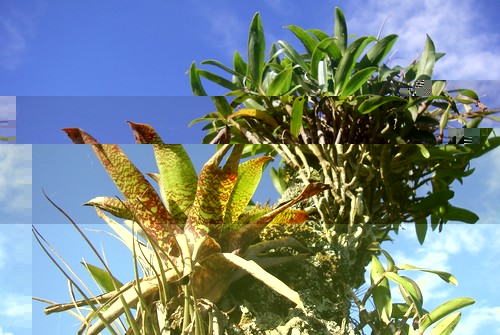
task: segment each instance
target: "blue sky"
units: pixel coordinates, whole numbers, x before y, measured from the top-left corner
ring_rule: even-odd
[[[174,143],[201,143],[204,136],[202,129],[205,123],[197,123],[188,129],[188,124],[193,120],[215,110],[214,106],[210,97],[78,97],[26,97],[17,97],[17,143],[41,143],[45,144],[56,143],[67,144],[71,142],[67,135],[59,129],[73,127],[81,128],[91,134],[102,143],[135,143],[133,135],[127,121],[132,121],[138,123],[147,123],[153,126],[165,142]]]
[[[496,284],[500,271],[498,241],[499,237],[497,200],[500,194],[500,182],[494,177],[500,166],[500,150],[496,150],[471,165],[477,169],[472,176],[465,179],[463,187],[458,183],[452,188],[456,191],[453,205],[474,210],[481,218],[477,225],[447,223],[442,234],[430,233],[423,247],[418,244],[413,227],[407,224],[394,243],[384,245],[394,257],[397,264],[408,263],[419,266],[448,271],[455,274],[460,284],[456,287],[446,284],[436,277],[415,272],[404,274],[416,279],[422,289],[425,301],[423,306],[432,309],[444,301],[457,297],[468,296],[476,299],[476,304],[464,310],[462,321],[456,331],[457,334],[500,334],[496,325],[500,320],[500,308]],[[87,282],[91,281],[79,263],[83,258],[91,264],[96,264],[96,260],[74,228],[42,197],[41,188],[80,225],[96,230],[106,230],[105,224],[100,222],[93,209],[79,205],[94,197],[106,195],[113,196],[120,194],[88,146],[52,145],[34,145],[33,156],[33,197],[34,225],[76,271]],[[41,252],[38,245],[33,245],[33,276],[38,279],[33,282],[33,295],[55,301],[66,302],[69,296],[65,279]],[[128,249],[108,235],[89,231],[88,235],[99,250],[104,249],[104,254],[116,276],[126,282],[133,278]],[[71,333],[77,330],[77,320],[68,314],[47,316],[43,314],[44,303],[33,302],[33,320],[34,328],[58,334]],[[157,171],[151,148],[147,146],[122,145],[123,150],[141,171]],[[214,153],[214,147],[187,144],[186,148],[198,171],[201,166]],[[254,199],[263,202],[270,198],[275,201],[277,194],[269,179],[269,171],[264,171],[263,179]]]
[[[201,6],[194,0],[179,2],[150,1],[139,6],[131,2],[108,1],[103,3],[66,2],[58,5],[45,0],[28,0],[21,2],[2,3],[0,13],[0,96],[37,96],[18,99],[17,143],[69,143],[59,128],[71,126],[81,127],[104,139],[108,136],[121,143],[131,143],[132,139],[128,134],[127,118],[140,122],[149,122],[165,135],[167,141],[175,143],[199,143],[202,136],[199,125],[188,129],[187,125],[192,119],[215,110],[209,98],[194,98],[183,100],[177,96],[192,96],[186,72],[193,60],[204,69],[219,70],[199,64],[202,60],[215,59],[230,66],[235,49],[245,57],[249,22],[256,11],[260,11],[268,45],[280,39],[288,40],[300,50],[300,43],[284,26],[294,24],[306,28],[318,28],[328,32],[333,31],[333,9],[340,1],[324,1],[304,16],[299,1],[276,0],[235,5],[226,1],[213,1],[210,6]],[[427,32],[433,38],[437,50],[448,54],[436,64],[434,79],[461,80],[449,82],[448,88],[475,88],[484,104],[491,109],[500,109],[499,82],[500,60],[497,56],[500,50],[500,28],[495,13],[499,10],[497,1],[483,1],[478,4],[468,0],[443,1],[438,8],[429,1],[351,1],[348,5],[342,4],[350,35],[377,35],[382,26],[381,37],[395,32],[400,37],[392,49],[391,65],[407,65],[422,52]],[[227,93],[223,89],[205,82],[208,94],[214,95]],[[483,127],[499,126],[485,119]],[[151,96],[177,97],[162,100]],[[106,100],[95,100],[95,96],[107,96]],[[72,99],[59,96],[79,96]]]
[[[24,335],[31,334],[31,325],[32,263],[31,242],[29,238],[30,232],[32,196],[31,191],[31,145],[0,145],[0,263],[0,297],[0,335]]]
[[[268,44],[282,38],[298,46],[295,36],[282,26],[293,24],[306,28],[318,28],[329,32],[333,31],[333,7],[341,4],[346,17],[349,32],[358,35],[376,35],[387,17],[381,36],[394,33],[400,36],[392,50],[397,50],[392,64],[408,65],[423,49],[426,32],[434,39],[437,50],[448,54],[436,64],[434,79],[475,81],[467,84],[450,83],[450,88],[461,87],[476,88],[482,101],[491,108],[499,108],[500,39],[498,15],[500,3],[496,1],[449,0],[438,3],[432,0],[414,1],[348,1],[324,1],[304,13],[304,2],[279,0],[235,4],[229,1],[215,0],[208,6],[203,2],[193,0],[170,2],[155,0],[140,4],[114,0],[99,2],[26,0],[0,2],[0,96],[192,96],[187,71],[192,61],[215,59],[231,65],[234,50],[239,50],[245,58],[248,28],[255,12],[260,10]],[[202,136],[200,127],[186,128],[193,115],[212,111],[211,100],[204,98],[178,100],[143,98],[135,100],[105,99],[98,103],[92,98],[69,100],[50,98],[20,99],[17,131],[18,143],[69,143],[59,128],[74,126],[87,130],[103,142],[133,143],[126,121],[150,122],[168,143],[199,143]],[[498,292],[491,288],[498,261],[478,254],[497,255],[498,229],[493,225],[475,225],[469,232],[466,225],[446,239],[441,234],[436,249],[441,258],[413,253],[418,260],[435,262],[439,265],[463,271],[461,283],[472,273],[484,273],[483,293],[485,300],[474,307],[475,314],[468,316],[469,328],[479,321],[492,328],[478,329],[466,333],[493,332],[494,308],[498,308]],[[95,195],[92,190],[81,193],[95,177],[91,174],[80,178],[72,190],[70,177],[80,176],[84,169],[74,164],[71,169],[60,171],[49,180],[57,186],[51,192],[83,222],[96,222],[91,210],[76,205]],[[478,195],[466,202],[477,201],[486,222],[497,223],[492,220],[499,212],[492,204],[499,190],[489,167],[498,166],[498,155],[493,155],[466,193]],[[0,314],[0,335],[27,333],[13,322],[28,324],[21,318]],[[64,220],[51,208],[38,207],[34,216],[37,221]],[[22,260],[12,258],[6,266],[15,267],[24,279],[29,276]],[[75,160],[97,171],[97,162],[90,152]],[[22,215],[22,219],[13,216],[12,222],[32,221],[24,216],[29,211],[8,209],[1,216]],[[68,225],[54,227],[46,225],[57,236],[74,232]],[[226,90],[206,84],[207,92],[212,95],[223,94]],[[47,287],[65,287],[65,281],[53,281],[41,281]],[[454,260],[468,258],[470,266],[481,266],[480,270],[463,266]],[[80,260],[82,245],[67,257]],[[408,249],[415,250],[413,235],[409,227]],[[53,323],[60,317],[45,318],[38,309],[35,316]],[[109,189],[98,189],[99,194],[115,194],[112,183]],[[51,156],[40,147],[39,162]],[[59,301],[67,300],[67,292],[62,288]],[[39,186],[33,205],[40,206]],[[430,287],[432,295],[447,291]],[[105,175],[100,177],[99,186],[108,182]],[[7,234],[17,234],[20,228],[13,228]],[[23,295],[30,294],[16,288],[15,292]],[[48,271],[49,265],[45,266],[34,270]],[[24,307],[24,298],[18,298],[18,304]],[[43,329],[52,334],[53,329],[50,325]],[[68,330],[61,324],[61,334]],[[166,108],[180,104],[183,108]],[[427,252],[430,245],[418,252]],[[59,153],[65,152],[63,147],[58,147]],[[485,121],[482,126],[493,126]]]
[[[385,20],[381,35],[397,33],[400,37],[393,49],[398,51],[393,58],[393,64],[407,65],[422,51],[427,33],[434,39],[437,50],[448,54],[436,64],[435,79],[498,80],[500,39],[498,17],[499,5],[498,1],[446,0],[437,5],[431,0],[417,1],[351,1],[348,5],[338,1],[323,1],[304,15],[303,2],[278,0],[237,4],[222,0],[212,1],[210,6],[202,6],[202,2],[191,0],[180,2],[150,1],[140,4],[115,0],[98,3],[72,2],[57,3],[45,0],[27,0],[22,2],[2,2],[0,13],[0,69],[3,79],[0,84],[1,95],[42,95],[47,96],[70,95],[135,95],[145,96],[158,95],[192,95],[186,73],[192,61],[215,59],[231,65],[234,49],[246,56],[247,33],[253,13],[260,10],[268,44],[281,39],[297,43],[293,34],[282,27],[291,24],[333,32],[333,6],[341,4],[350,34],[376,36]],[[211,88],[208,93],[215,96],[225,91]]]

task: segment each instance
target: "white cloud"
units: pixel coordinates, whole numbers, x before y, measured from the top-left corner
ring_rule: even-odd
[[[13,333],[8,332],[4,332],[3,328],[1,326],[0,328],[0,335],[13,335]]]
[[[24,10],[12,7],[5,6],[0,14],[0,68],[7,70],[15,70],[23,60],[25,53],[28,48],[28,42],[35,34],[35,24],[36,18],[43,14],[45,10],[45,3],[40,0],[24,3]]]
[[[15,120],[16,118],[16,97],[14,96],[0,96],[0,120]]]
[[[351,32],[360,31],[364,34],[375,35],[386,18],[390,15],[384,27],[382,37],[393,32],[400,36],[393,49],[399,49],[397,56],[404,58],[397,61],[401,65],[406,66],[415,58],[416,54],[422,52],[425,44],[426,33],[431,37],[438,52],[446,52],[445,56],[436,63],[434,77],[442,79],[497,79],[500,72],[500,59],[496,56],[499,52],[498,43],[500,36],[496,31],[487,28],[482,22],[480,11],[476,10],[476,6],[472,0],[449,1],[442,1],[437,8],[435,1],[429,0],[415,2],[394,0],[381,2],[372,0],[367,3],[358,3],[351,19],[347,18],[347,25]]]
[[[481,181],[484,188],[485,193],[491,195],[500,191],[500,182],[499,178],[497,178],[496,174],[500,169],[500,149],[496,149],[489,153],[489,160],[479,161],[478,168],[482,167],[482,169],[485,173],[485,177]],[[499,134],[498,130],[496,136],[500,136],[500,132]]]
[[[474,305],[463,314],[462,319],[455,330],[456,334],[477,334],[481,333],[479,330],[485,327],[484,329],[497,329],[495,334],[500,334],[500,328],[496,327],[500,322],[500,306],[494,307],[474,307]]]
[[[204,37],[207,39],[210,44],[219,48],[227,53],[227,57],[232,58],[235,50],[237,50],[241,53],[243,52],[242,56],[246,57],[245,51],[246,49],[246,39],[240,38],[247,35],[246,31],[251,23],[251,18],[245,19],[244,20],[235,13],[234,9],[226,8],[218,8],[211,6],[196,6],[202,19],[208,23],[208,30]]]
[[[22,211],[31,210],[31,184],[32,166],[31,145],[2,145],[0,148],[0,160],[3,164],[0,164],[0,201],[2,210],[13,211]]]
[[[0,311],[0,315],[10,318],[23,318],[25,322],[31,321],[32,317],[32,299],[30,296],[26,296],[13,294],[7,294],[2,297],[0,304],[1,308]]]
[[[29,237],[31,233],[31,227],[27,224],[8,224],[2,223],[0,226],[0,272],[9,272],[26,265],[29,266],[32,262],[32,245],[27,237]],[[0,283],[0,289],[4,288]],[[10,271],[8,267],[12,268]]]

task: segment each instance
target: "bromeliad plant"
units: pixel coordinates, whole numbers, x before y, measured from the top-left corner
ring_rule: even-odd
[[[109,224],[116,228],[116,222],[102,213],[103,210],[117,217],[137,223],[145,234],[153,249],[149,254],[155,261],[149,263],[152,276],[134,281],[120,287],[116,283],[110,286],[115,288],[104,296],[89,298],[74,304],[52,306],[47,308],[46,313],[83,305],[105,305],[96,307],[86,320],[87,334],[97,334],[123,314],[127,314],[128,307],[153,303],[154,297],[167,288],[172,299],[163,301],[167,316],[171,316],[176,312],[177,301],[181,296],[185,301],[181,329],[189,333],[204,334],[219,334],[214,329],[214,323],[201,317],[200,304],[212,308],[209,313],[216,315],[213,304],[218,302],[233,282],[248,272],[296,304],[298,308],[304,309],[301,299],[297,293],[264,269],[271,266],[304,259],[304,254],[282,257],[259,257],[262,251],[283,246],[304,250],[303,246],[291,237],[253,244],[261,231],[268,225],[278,223],[303,223],[307,218],[306,212],[289,208],[295,204],[329,188],[326,184],[311,183],[294,199],[271,208],[267,206],[255,206],[247,207],[260,180],[264,164],[273,158],[269,156],[258,157],[239,164],[244,147],[240,145],[235,146],[230,154],[231,145],[225,145],[205,164],[198,177],[187,154],[181,145],[166,145],[150,126],[130,122],[137,142],[152,144],[160,174],[149,175],[159,184],[160,195],[116,144],[99,144],[92,136],[77,128],[63,129],[74,143],[91,144],[93,150],[112,179],[124,196],[124,200],[110,197],[98,197],[85,204],[95,206],[100,216]],[[135,241],[133,245],[139,255],[143,252],[141,245]],[[145,334],[137,326],[126,333]],[[148,309],[142,308],[144,315],[136,315],[136,320],[147,317]],[[224,167],[219,167],[223,158],[228,155]],[[138,324],[133,321],[128,314],[128,324]],[[90,325],[90,321],[97,318],[96,324]]]

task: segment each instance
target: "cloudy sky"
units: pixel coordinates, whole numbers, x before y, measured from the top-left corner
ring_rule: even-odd
[[[0,96],[192,96],[186,72],[192,62],[215,59],[229,65],[236,49],[246,58],[247,29],[255,12],[260,10],[268,44],[281,39],[300,44],[284,26],[292,24],[307,28],[318,28],[330,33],[333,29],[333,8],[339,4],[346,16],[349,35],[377,35],[382,26],[381,36],[394,33],[400,36],[393,49],[391,65],[408,65],[422,52],[427,34],[434,40],[436,50],[447,54],[436,64],[434,79],[459,80],[463,82],[449,82],[450,88],[464,87],[476,89],[483,102],[491,109],[500,109],[500,77],[500,25],[497,14],[500,10],[498,1],[447,0],[437,3],[431,0],[403,1],[324,1],[304,10],[304,2],[279,0],[258,1],[235,4],[226,0],[213,0],[210,5],[194,0],[171,2],[155,0],[140,4],[115,0],[100,2],[27,0],[0,2]],[[473,199],[464,199],[464,206],[472,201],[477,202],[484,225],[458,227],[451,235],[440,234],[433,253],[415,246],[412,252],[401,253],[401,259],[416,264],[428,262],[462,273],[458,278],[462,285],[449,296],[465,294],[461,290],[471,273],[484,273],[482,287],[485,296],[463,318],[471,333],[493,333],[498,309],[498,295],[493,287],[492,278],[498,278],[496,257],[498,211],[492,204],[499,191],[491,167],[499,167],[499,157],[496,153],[491,155],[476,182],[463,187],[472,187],[466,194],[474,194]],[[188,108],[169,108],[164,116],[156,112],[162,106],[145,103],[131,110],[132,104],[120,115],[120,104],[114,105],[113,112],[101,119],[107,105],[103,104],[91,111],[78,104],[79,109],[70,109],[71,104],[59,104],[60,100],[48,99],[37,110],[37,100],[33,98],[23,117],[26,141],[22,142],[23,124],[18,125],[18,141],[25,143],[68,143],[59,128],[69,126],[95,127],[104,133],[100,137],[129,132],[125,121],[131,117],[152,113],[165,120],[158,120],[148,115],[143,118],[159,124],[166,132],[181,129],[170,122],[188,122],[188,116],[211,111],[199,100]],[[11,294],[30,295],[20,288],[9,288],[2,303],[7,304],[11,299],[19,304],[15,309],[0,304],[0,335],[23,334],[22,325],[27,325],[23,299]],[[31,221],[27,216],[30,198],[16,186],[3,187],[0,195],[2,220],[10,222]],[[22,261],[9,253],[11,240],[4,237],[19,234],[24,227],[9,228],[3,224],[0,229],[6,229],[0,244],[4,261],[2,271],[19,271],[21,278],[27,280]],[[2,159],[2,183],[19,185],[15,178],[23,178]],[[212,95],[223,94],[225,90],[206,84],[207,92]],[[438,296],[448,290],[428,285],[428,293]],[[79,193],[80,189],[71,190],[62,185],[59,193],[70,199],[67,193]],[[51,129],[48,140],[41,140],[39,134]],[[11,162],[16,159],[5,151],[0,151]],[[488,328],[472,329],[476,323]],[[88,186],[82,177],[79,187]],[[414,237],[408,227],[409,242]],[[177,142],[174,134],[168,141]],[[22,279],[11,284],[22,285]],[[8,105],[3,99],[0,106]]]
[[[153,122],[168,141],[176,143],[199,143],[202,136],[199,124],[187,129],[188,122],[215,109],[208,98],[193,98],[186,72],[193,61],[205,69],[219,70],[199,64],[204,60],[214,59],[230,65],[236,49],[246,58],[249,23],[256,11],[260,11],[268,48],[272,42],[282,39],[288,41],[301,50],[301,44],[285,26],[292,24],[307,28],[319,28],[329,33],[333,31],[333,10],[340,1],[324,1],[304,16],[300,2],[276,0],[235,5],[223,0],[212,1],[211,6],[200,6],[198,1],[170,2],[154,1],[138,6],[113,0],[101,3],[66,2],[58,5],[44,0],[27,0],[20,3],[2,3],[0,17],[0,95],[35,96],[18,98],[18,116],[17,143],[68,143],[60,128],[78,126],[110,137],[121,143],[132,143],[125,120]],[[349,35],[353,38],[365,35],[383,36],[394,33],[400,35],[386,61],[391,65],[408,65],[422,53],[427,33],[433,39],[437,51],[447,53],[436,65],[434,79],[447,79],[449,89],[471,88],[477,91],[483,103],[491,109],[500,109],[500,83],[497,79],[500,69],[500,31],[496,13],[500,7],[496,1],[449,0],[440,2],[439,8],[431,1],[391,1],[353,1],[341,5],[346,17]],[[225,94],[225,90],[205,82],[208,94]],[[482,127],[498,127],[492,121],[484,120]],[[98,101],[90,96],[108,96]],[[60,98],[56,96],[78,96],[74,98]],[[187,101],[178,96],[192,96]],[[163,96],[163,102],[152,96]]]
[[[31,325],[32,263],[30,230],[31,216],[31,145],[0,145],[0,274],[0,297],[0,335],[16,335],[31,334]]]

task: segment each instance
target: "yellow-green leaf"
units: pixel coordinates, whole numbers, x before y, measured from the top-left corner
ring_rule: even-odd
[[[448,301],[442,304],[428,314],[425,315],[421,320],[419,331],[422,333],[430,326],[438,321],[444,317],[460,309],[475,303],[475,299],[463,297],[461,298],[456,298]]]
[[[117,289],[123,286],[123,285],[120,281],[113,276],[107,271],[96,266],[89,264],[85,262],[80,262],[87,270],[92,277],[101,288],[106,292],[110,292],[115,290],[115,284]],[[113,283],[114,280],[114,285]]]
[[[238,178],[230,197],[227,207],[224,222],[226,224],[233,224],[243,212],[251,199],[261,179],[263,169],[262,168],[267,161],[272,160],[272,156],[264,156],[258,158],[249,160],[239,165],[238,170]]]
[[[231,114],[227,119],[230,120],[233,118],[237,116],[241,116],[255,118],[261,121],[262,121],[273,128],[277,128],[279,125],[276,121],[268,112],[260,110],[254,109],[241,109]]]
[[[300,131],[300,129],[302,125],[302,120],[304,105],[307,99],[306,97],[302,96],[295,98],[292,109],[292,115],[290,127],[290,131],[291,135],[295,138],[297,138]]]

